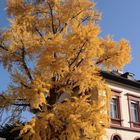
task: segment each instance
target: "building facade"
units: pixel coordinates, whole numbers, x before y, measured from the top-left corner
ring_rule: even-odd
[[[140,140],[140,82],[135,80],[132,73],[127,73],[129,72],[122,74],[123,73],[111,72],[113,73],[102,72],[102,76],[105,78],[109,85],[112,91],[112,99],[110,103],[110,118],[111,116],[110,124],[110,128],[107,129],[107,134],[104,138],[104,140]]]

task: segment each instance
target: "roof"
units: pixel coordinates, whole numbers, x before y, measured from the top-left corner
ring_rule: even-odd
[[[106,79],[114,81],[127,85],[132,86],[138,88],[140,88],[140,82],[136,80],[132,79],[131,80],[125,77],[126,73],[124,74],[117,74],[113,72],[109,72],[103,71],[101,72],[101,76],[102,76]],[[128,75],[128,72],[127,73]]]

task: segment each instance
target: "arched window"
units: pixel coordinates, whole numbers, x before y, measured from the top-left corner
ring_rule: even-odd
[[[117,135],[112,135],[112,136],[111,140],[122,140],[120,136],[116,134]]]
[[[121,140],[121,138],[117,135],[116,134],[113,138],[113,140]]]
[[[135,140],[140,140],[140,138],[136,138]]]

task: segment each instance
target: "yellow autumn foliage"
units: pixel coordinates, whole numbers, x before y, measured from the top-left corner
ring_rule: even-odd
[[[107,127],[109,127],[109,119],[108,112],[110,97],[110,90],[104,80],[100,75],[102,69],[109,71],[113,69],[120,69],[131,60],[130,52],[131,52],[129,41],[122,39],[119,42],[115,41],[109,36],[102,38],[99,35],[101,31],[97,21],[100,19],[100,14],[95,9],[95,2],[88,0],[11,0],[7,0],[6,5],[8,16],[9,14],[10,27],[2,32],[0,38],[0,62],[9,73],[12,81],[9,85],[6,94],[9,100],[8,105],[20,101],[19,103],[26,103],[35,116],[31,121],[20,127],[20,135],[25,140],[90,140],[101,140]]]

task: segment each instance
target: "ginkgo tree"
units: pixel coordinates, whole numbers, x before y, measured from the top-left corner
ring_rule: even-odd
[[[100,140],[105,133],[106,128],[109,127],[109,117],[108,113],[110,97],[111,97],[110,91],[104,79],[101,77],[100,72],[104,69],[108,71],[115,69],[120,69],[131,60],[130,51],[130,45],[127,40],[123,39],[117,42],[110,36],[103,38],[99,36],[100,32],[100,28],[98,22],[100,18],[100,14],[95,9],[95,2],[88,0],[7,0],[6,5],[7,13],[9,17],[10,27],[0,32],[0,62],[9,73],[11,81],[6,91],[1,94],[0,99],[1,100],[0,105],[1,108],[7,108],[11,106],[28,107],[28,110],[35,114],[32,120],[17,128],[21,129],[19,136],[26,140],[90,140]],[[18,109],[15,111],[22,111],[22,109]]]

